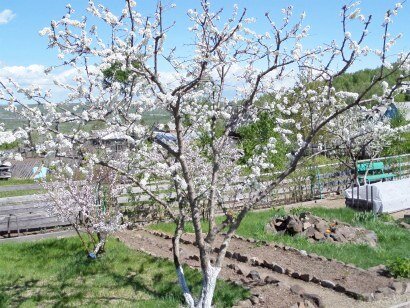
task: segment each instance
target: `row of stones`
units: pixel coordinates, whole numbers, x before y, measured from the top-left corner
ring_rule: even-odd
[[[302,280],[307,282],[311,282],[319,284],[323,287],[333,289],[334,291],[343,293],[353,298],[368,301],[378,300],[387,296],[392,296],[395,294],[399,294],[410,293],[410,283],[408,282],[392,281],[388,287],[382,287],[371,293],[359,293],[355,291],[347,289],[341,285],[333,282],[330,280],[321,280],[314,276],[299,273],[290,268],[284,268],[276,264],[267,262],[266,260],[261,261],[256,258],[251,258],[250,260],[252,265],[268,268],[276,272],[290,276],[293,278]],[[286,251],[292,251],[306,257],[323,261],[328,261],[338,263],[346,267],[363,272],[367,271],[352,264],[347,264],[341,261],[320,256],[314,253],[307,253],[306,251],[287,246],[280,244],[269,244],[265,241],[261,241],[236,235],[232,236],[238,240],[242,240],[251,243],[256,243],[285,250]],[[244,260],[243,257],[238,259]]]
[[[392,296],[395,294],[399,294],[410,293],[410,283],[406,282],[392,281],[389,287],[382,287],[374,292],[368,293],[359,293],[355,290],[348,289],[341,285],[325,279],[321,280],[316,277],[306,273],[300,273],[290,268],[286,268],[272,262],[272,263],[265,260],[261,261],[255,257],[251,257],[235,252],[228,251],[226,253],[226,257],[244,263],[250,262],[252,266],[258,266],[269,269],[281,274],[287,275],[295,279],[299,279],[304,281],[318,284],[326,288],[332,289],[337,292],[343,293],[350,297],[360,300],[369,301],[378,300],[387,296]],[[309,254],[302,250],[280,244],[269,244],[265,241],[261,241],[250,238],[245,238],[234,234],[233,238],[251,243],[255,243],[288,251],[296,252],[303,256],[310,258],[314,258],[323,261],[328,261],[335,262],[347,267],[364,272],[366,272],[366,270],[357,267],[352,264],[347,264],[337,260],[331,259],[312,253]],[[149,232],[154,235],[167,239],[173,239],[170,235],[157,231],[150,231]],[[181,239],[181,243],[189,245],[195,245],[195,243],[189,240]],[[214,248],[214,252],[218,253],[218,248]]]
[[[300,296],[303,301],[296,304],[296,307],[310,307],[314,308],[316,307],[321,308],[325,306],[322,300],[319,295],[308,293],[300,286],[298,285],[289,286],[271,276],[267,275],[263,281],[259,273],[259,272],[255,270],[251,270],[249,273],[240,266],[236,264],[229,264],[228,267],[235,271],[236,274],[245,276],[251,280],[259,286],[267,285],[272,284],[276,286],[280,286],[287,289],[293,293]],[[253,294],[248,300],[252,305],[263,304],[265,300],[261,296],[257,294]]]
[[[323,308],[324,306],[321,298],[317,295],[306,292],[301,286],[295,285],[290,287],[271,276],[267,275],[263,281],[261,278],[259,272],[252,270],[249,273],[236,264],[229,264],[228,268],[234,270],[236,274],[245,276],[255,282],[260,286],[270,284],[277,285],[281,284],[281,287],[287,288],[293,293],[300,296],[303,302],[297,303],[298,308],[302,306],[316,308],[316,307]],[[238,304],[238,306],[245,306],[263,304],[265,299],[260,294],[252,293],[251,297],[244,301]],[[243,263],[247,263],[249,259],[245,256],[242,256],[236,253],[232,254],[228,251],[227,255],[231,258]],[[150,234],[166,239],[173,239],[170,235],[158,231],[146,230]],[[181,238],[181,243],[189,245],[195,245],[195,243]],[[228,279],[228,282],[243,286],[243,284],[234,280]],[[197,255],[188,257],[192,260],[199,261],[199,257]],[[152,256],[157,257],[157,256],[144,250],[144,251]]]

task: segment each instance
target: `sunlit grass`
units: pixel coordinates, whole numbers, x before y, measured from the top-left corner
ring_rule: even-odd
[[[354,264],[363,268],[367,268],[380,264],[384,264],[399,257],[410,257],[410,232],[398,226],[394,223],[386,223],[380,219],[372,221],[358,222],[354,220],[356,212],[348,208],[342,208],[334,209],[319,207],[314,208],[304,209],[315,215],[328,219],[336,219],[353,225],[360,226],[373,231],[377,234],[379,242],[376,249],[366,245],[348,244],[336,244],[323,242],[319,243],[310,243],[304,236],[294,236],[266,233],[265,228],[266,224],[275,216],[280,216],[287,213],[282,209],[272,209],[264,211],[249,212],[238,229],[237,234],[245,237],[272,242],[280,243],[327,257]],[[151,226],[152,229],[158,230],[172,234],[176,227],[171,223],[160,223]],[[186,227],[186,232],[193,232],[192,224],[188,223]],[[207,224],[204,221],[204,232],[207,228]]]
[[[15,307],[19,306],[30,307],[59,307],[63,306],[92,307],[112,306],[121,307],[180,307],[183,302],[183,298],[179,288],[173,263],[168,261],[152,257],[146,254],[129,249],[122,243],[114,240],[108,241],[106,253],[96,260],[91,260],[86,257],[77,238],[47,240],[31,243],[0,244],[0,307]],[[219,280],[215,297],[217,306],[222,307],[230,307],[237,301],[247,296],[247,291],[234,285]],[[185,271],[195,293],[200,289],[200,274],[196,271],[186,268]]]

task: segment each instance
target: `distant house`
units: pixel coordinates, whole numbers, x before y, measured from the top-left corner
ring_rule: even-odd
[[[124,133],[120,132],[100,131],[96,131],[93,135],[89,140],[89,144],[93,147],[97,148],[102,146],[107,147],[116,152],[120,152],[131,146],[131,145],[135,143],[134,139],[130,136]]]

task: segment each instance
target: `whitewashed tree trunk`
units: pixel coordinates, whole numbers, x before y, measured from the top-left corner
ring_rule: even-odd
[[[206,271],[204,272],[203,277],[203,284],[201,293],[200,297],[196,306],[198,308],[208,308],[212,307],[212,302],[214,295],[217,279],[221,269],[220,267],[214,267],[209,264],[208,263],[208,267]]]
[[[195,307],[195,302],[191,294],[187,284],[185,278],[184,272],[182,266],[178,266],[177,270],[176,268],[179,283],[181,287],[183,294],[183,295],[188,306],[191,308]]]
[[[195,301],[187,285],[184,273],[182,267],[180,266],[176,269],[179,283],[183,292],[184,297],[187,305],[191,308],[208,308],[212,307],[212,303],[214,295],[217,279],[221,270],[221,267],[214,267],[208,264],[207,269],[203,271],[203,280],[201,293],[199,298]]]

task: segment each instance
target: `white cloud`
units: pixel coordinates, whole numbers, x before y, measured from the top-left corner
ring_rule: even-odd
[[[6,24],[10,22],[16,15],[9,9],[6,9],[1,12],[0,13],[0,25],[2,24]]]
[[[71,83],[73,77],[77,74],[76,70],[72,68],[55,70],[48,74],[43,73],[47,67],[37,64],[33,64],[28,66],[6,66],[0,67],[0,80],[7,84],[9,79],[11,79],[16,82],[21,86],[25,88],[29,88],[35,86],[40,86],[44,90],[51,89],[54,100],[58,102],[64,99],[67,95],[67,91],[60,87],[54,84],[54,80],[57,80],[62,83]]]

